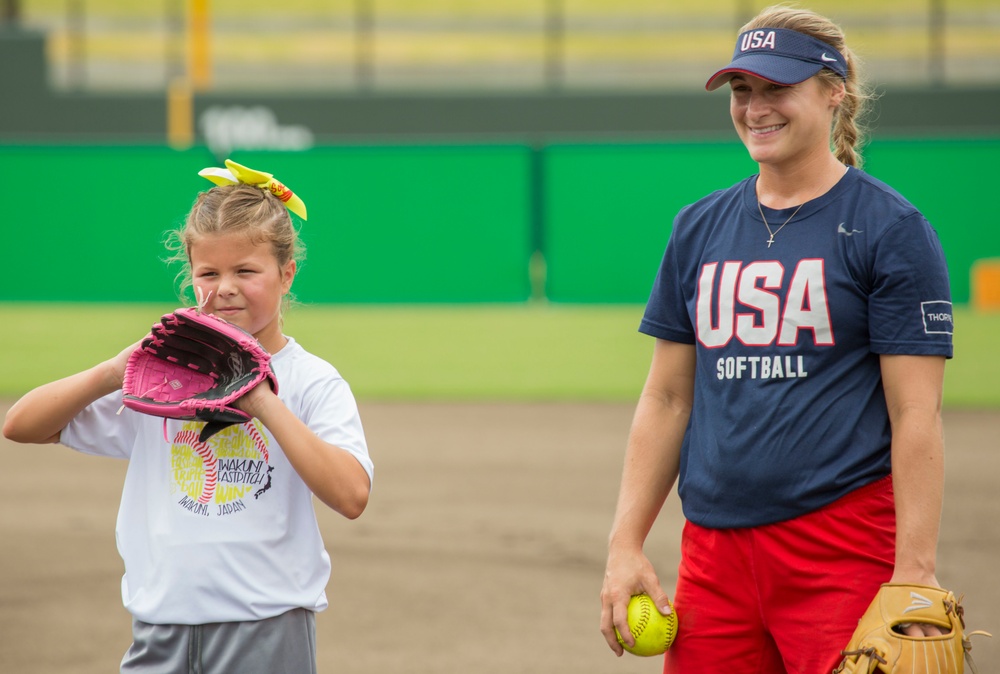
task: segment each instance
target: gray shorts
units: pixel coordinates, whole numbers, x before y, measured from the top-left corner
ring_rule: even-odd
[[[201,625],[153,625],[133,619],[133,643],[123,658],[120,672],[131,674],[228,674],[236,672],[243,674],[317,674],[315,612],[299,608],[269,619],[246,622],[216,623]]]

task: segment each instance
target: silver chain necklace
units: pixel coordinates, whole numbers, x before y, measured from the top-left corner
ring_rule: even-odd
[[[768,249],[774,241],[775,235],[791,221],[803,206],[805,202],[799,205],[791,215],[783,224],[773,231],[771,229],[765,217],[759,199],[758,202],[758,208],[763,222],[770,236],[767,242]]]

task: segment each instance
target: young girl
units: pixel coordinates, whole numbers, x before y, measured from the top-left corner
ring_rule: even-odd
[[[857,62],[837,25],[810,11],[778,6],[766,9],[741,30],[732,62],[709,78],[708,90],[729,84],[731,117],[738,133],[760,172],[679,212],[639,330],[656,338],[651,366],[630,431],[602,593],[601,629],[612,651],[621,656],[615,627],[629,640],[625,609],[631,594],[648,592],[666,614],[669,599],[641,548],[676,480],[685,518],[675,602],[679,634],[665,658],[665,673],[725,671],[729,673],[816,674],[833,671],[859,620],[884,581],[937,586],[935,562],[943,489],[943,445],[940,409],[945,359],[952,356],[950,291],[943,253],[935,232],[921,214],[897,192],[859,170],[857,117],[866,97],[859,84]],[[911,625],[910,635],[935,634],[932,625]]]
[[[294,280],[301,246],[282,200],[288,189],[266,175],[227,161],[231,173],[215,169],[207,176],[221,185],[199,194],[183,228],[173,234],[201,309],[233,323],[254,335],[270,354],[280,390],[276,395],[268,385],[257,386],[237,402],[254,419],[228,428],[201,444],[197,437],[204,422],[167,420],[166,438],[162,419],[120,409],[124,366],[135,345],[89,369],[30,391],[9,410],[3,434],[14,441],[33,443],[59,442],[81,452],[129,459],[115,534],[125,566],[122,588],[123,603],[133,616],[133,643],[122,661],[121,672],[315,672],[316,664],[314,612],[326,609],[330,561],[318,528],[312,496],[349,519],[357,518],[367,506],[373,469],[353,394],[335,369],[282,333],[282,312]],[[297,197],[289,202],[304,217],[304,207]]]

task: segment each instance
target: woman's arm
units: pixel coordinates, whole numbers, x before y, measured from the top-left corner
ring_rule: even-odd
[[[896,555],[894,572],[890,582],[940,587],[936,575],[936,555],[943,502],[944,480],[944,449],[941,407],[945,358],[934,356],[913,356],[883,355],[880,360],[884,388],[892,431],[891,459],[896,516]],[[913,637],[941,635],[941,630],[937,626],[926,624],[911,624],[904,628],[905,633]]]
[[[667,596],[660,585],[652,565],[643,553],[644,542],[678,476],[681,446],[693,402],[695,362],[695,349],[693,345],[657,340],[649,373],[636,409],[628,440],[617,506],[609,539],[609,552],[602,593],[601,630],[612,650],[619,656],[624,652],[615,635],[616,627],[626,640],[632,641],[627,622],[627,605],[632,594],[647,592],[663,613],[668,611]]]
[[[944,447],[941,408],[945,358],[936,356],[914,356],[882,355],[881,360],[882,375],[892,432],[891,458],[896,507],[897,530],[896,559],[893,581],[937,586],[936,574],[936,554],[943,501],[944,479]]]

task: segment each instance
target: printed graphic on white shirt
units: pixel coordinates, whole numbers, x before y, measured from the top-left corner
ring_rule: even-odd
[[[230,426],[214,435],[206,442],[199,441],[199,435],[204,424],[200,422],[186,422],[174,436],[171,445],[171,493],[175,495],[177,505],[194,515],[208,517],[232,516],[245,511],[255,501],[263,498],[271,486],[274,467],[270,465],[266,438],[256,418],[248,422]]]

